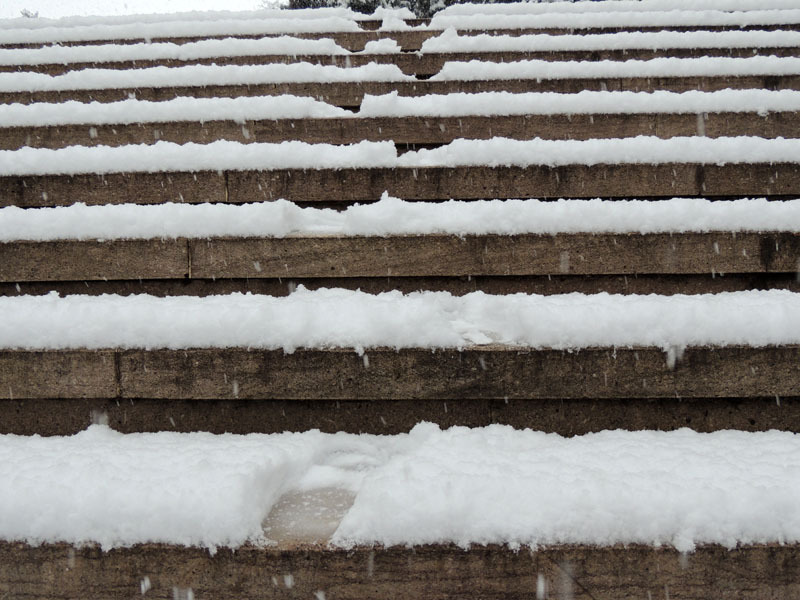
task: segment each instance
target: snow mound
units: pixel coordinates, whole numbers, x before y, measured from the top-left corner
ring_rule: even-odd
[[[494,296],[477,291],[460,297],[444,292],[418,292],[405,295],[397,291],[374,295],[342,289],[308,290],[301,286],[287,297],[236,294],[204,297],[156,297],[145,295],[59,296],[55,292],[42,296],[0,297],[0,348],[32,349],[107,348],[218,348],[233,347],[293,350],[300,348],[349,348],[361,353],[366,348],[462,348],[490,343],[529,348],[579,349],[589,347],[656,347],[667,350],[689,346],[745,345],[754,347],[800,343],[800,294],[779,290],[738,292],[683,296],[579,294],[545,296],[520,294]]]
[[[798,543],[800,534],[797,500],[800,495],[800,436],[786,432],[751,433],[728,431],[704,434],[685,429],[673,432],[610,431],[571,438],[496,425],[475,429],[456,427],[445,431],[424,422],[407,434],[393,436],[305,433],[230,435],[159,433],[122,435],[98,424],[72,437],[0,435],[0,538],[34,544],[61,541],[75,544],[96,542],[106,549],[150,541],[211,548],[270,543],[261,523],[281,496],[290,492],[341,489],[356,497],[329,542],[334,546],[423,544],[428,543],[539,545],[575,543],[670,545],[689,552],[698,544]]]
[[[423,149],[398,156],[393,142],[363,142],[347,145],[313,144],[298,141],[248,144],[230,141],[218,141],[207,144],[186,143],[181,145],[163,141],[153,144],[125,145],[116,147],[100,146],[71,146],[59,149],[26,148],[0,151],[0,175],[46,175],[91,173],[232,171],[288,169],[405,168],[478,166],[511,167],[617,164],[710,164],[797,163],[800,159],[800,139],[768,139],[748,136],[709,138],[692,136],[665,139],[650,136],[583,140],[515,140],[504,138],[481,140],[456,139],[449,144],[431,150]]]
[[[81,203],[65,207],[23,209],[12,206],[0,209],[0,242],[17,241],[149,239],[224,237],[283,237],[301,235],[379,236],[436,234],[473,235],[490,234],[635,233],[781,231],[800,232],[800,200],[772,201],[763,198],[726,201],[712,201],[696,198],[677,198],[660,201],[561,200],[555,201],[524,200],[452,201],[438,203],[410,202],[390,197],[385,193],[379,202],[352,206],[343,210],[303,208],[284,200],[237,205],[211,204],[110,205],[88,206]]]

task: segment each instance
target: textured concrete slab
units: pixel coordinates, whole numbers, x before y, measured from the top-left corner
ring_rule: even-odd
[[[226,182],[224,173],[199,171],[195,173],[183,172],[141,173],[134,174],[116,173],[102,175],[96,174],[29,177],[0,176],[0,206],[38,207],[47,206],[65,206],[80,202],[87,204],[119,204],[123,203],[154,204],[169,202],[187,202],[191,203],[222,202],[226,200]]]
[[[432,117],[422,117],[343,119],[282,119],[236,123],[232,121],[172,122],[101,125],[71,125],[0,128],[0,149],[17,149],[23,146],[46,148],[61,148],[69,145],[114,146],[129,144],[152,144],[158,141],[208,143],[221,139],[243,143],[264,142],[278,143],[287,140],[297,140],[312,143],[348,144],[363,141],[393,141],[402,149],[445,144],[457,138],[484,139],[503,137],[514,139],[590,139],[632,137],[643,135],[663,137],[703,135],[709,137],[757,136],[766,138],[785,137],[800,137],[800,116],[792,111],[762,115],[751,113],[669,114],[619,114]]]
[[[649,60],[662,57],[693,58],[706,56],[719,57],[748,58],[757,55],[791,57],[800,56],[800,47],[776,47],[762,46],[747,48],[724,48],[603,49],[599,50],[529,51],[434,53],[332,55],[294,55],[266,54],[183,59],[150,59],[107,62],[101,55],[93,62],[53,63],[30,65],[0,65],[0,72],[26,71],[58,75],[74,70],[92,68],[115,69],[149,68],[157,66],[175,67],[196,64],[235,65],[308,63],[344,67],[356,67],[372,63],[397,65],[405,74],[429,77],[439,72],[444,63],[476,60],[494,62],[510,62],[524,60],[566,61],[633,60]]]
[[[341,206],[356,202],[378,201],[384,192],[408,200],[535,198],[627,198],[718,197],[797,196],[800,191],[800,163],[701,165],[689,163],[655,165],[621,164],[510,167],[431,167],[409,168],[293,169],[262,171],[127,173],[104,175],[0,176],[0,206],[38,207],[70,205],[78,199],[89,205],[129,203],[156,204],[167,202],[227,202],[237,204],[282,198],[296,202],[319,203]]]
[[[286,493],[279,498],[263,522],[264,531],[269,540],[283,546],[298,546],[306,544],[328,544],[342,519],[354,502],[355,494],[347,490],[334,488],[323,488],[307,491],[295,491]]]
[[[169,279],[242,279],[317,278],[448,277],[582,275],[679,275],[757,273],[796,273],[800,259],[800,234],[778,233],[715,233],[637,234],[482,235],[460,236],[450,235],[365,237],[214,238],[206,240],[145,240],[17,242],[0,243],[0,282],[46,281]]]
[[[45,352],[16,352],[12,350],[0,350],[0,397],[9,399],[20,398],[53,397],[80,398],[117,397],[119,393],[118,380],[118,360],[114,351],[61,351],[53,353]]]
[[[800,75],[760,76],[752,76],[621,78],[537,79],[478,81],[433,81],[429,80],[388,82],[340,83],[290,83],[247,85],[217,85],[190,87],[127,88],[113,89],[19,92],[0,92],[0,103],[64,102],[68,100],[108,102],[123,100],[133,97],[143,100],[160,101],[180,96],[188,96],[208,98],[217,97],[292,95],[313,97],[333,105],[355,109],[359,107],[365,94],[380,95],[397,91],[400,96],[417,96],[458,92],[472,93],[492,91],[576,93],[585,90],[610,91],[637,91],[646,92],[660,90],[679,92],[694,90],[711,91],[726,89],[800,89]]]
[[[104,552],[93,546],[75,548],[66,544],[46,544],[35,547],[3,541],[0,545],[0,593],[14,599],[53,598],[177,598],[214,599],[271,598],[389,599],[424,598],[436,600],[469,598],[488,599],[572,598],[579,600],[646,598],[691,598],[701,600],[737,599],[741,600],[788,599],[800,596],[800,551],[797,545],[753,545],[730,550],[717,546],[702,546],[690,555],[670,549],[639,546],[618,547],[560,546],[549,548],[512,550],[498,546],[479,546],[466,550],[451,546],[424,546],[412,548],[357,548],[350,550],[327,549],[316,546],[222,549],[211,555],[207,550],[150,544]]]
[[[352,350],[299,349],[290,354],[272,350],[220,349],[85,351],[0,351],[0,399],[95,398],[184,400],[457,400],[484,399],[488,400],[644,398],[729,398],[797,396],[798,386],[796,362],[800,359],[800,346],[688,348],[676,363],[676,356],[654,348],[592,348],[579,351],[537,350],[500,346],[478,346],[463,350],[395,349],[369,349],[363,357]]]
[[[295,277],[468,276],[546,275],[551,274],[657,274],[751,273],[761,271],[796,273],[800,259],[800,234],[772,233],[757,234],[741,233],[682,233],[678,234],[622,234],[497,235],[458,236],[444,235],[373,237],[342,237],[191,240],[192,276],[206,279],[223,278]]]

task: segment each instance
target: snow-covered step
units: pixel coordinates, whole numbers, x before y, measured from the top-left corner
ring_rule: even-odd
[[[266,591],[286,596],[355,598],[374,597],[453,599],[468,595],[522,597],[540,590],[542,598],[559,591],[579,599],[660,596],[668,588],[673,597],[704,590],[704,598],[729,594],[751,599],[770,592],[791,595],[796,586],[793,567],[799,554],[794,539],[795,436],[789,434],[613,432],[573,439],[501,428],[439,430],[423,424],[408,435],[389,437],[329,435],[224,436],[163,434],[124,436],[98,426],[71,438],[2,438],[5,465],[20,489],[4,513],[13,531],[47,540],[34,545],[0,542],[0,585],[13,585],[39,597],[80,598],[88,592],[108,599],[147,595],[206,598],[258,597]],[[362,544],[335,546],[282,542],[275,546],[247,542],[231,549],[229,539],[213,548],[184,545],[186,539],[261,536],[259,519],[297,495],[332,494],[331,481],[355,497],[334,534],[366,538],[391,531],[410,538],[414,533],[454,540],[455,544]],[[535,548],[492,544],[493,538],[520,537],[535,529],[542,540],[557,530],[564,538]],[[150,532],[159,539],[184,537],[182,545],[151,541],[134,545],[118,541]],[[570,543],[571,537],[602,537],[606,527],[610,534],[602,545]],[[45,481],[58,486],[59,495],[36,493]],[[48,538],[68,538],[72,527],[82,543],[56,542]],[[630,538],[648,542],[611,545],[609,540]],[[104,545],[83,541],[105,533]],[[54,575],[42,579],[42,568]]]
[[[132,144],[152,144],[161,141],[183,144],[226,140],[243,143],[278,143],[289,139],[310,143],[351,144],[363,141],[392,141],[401,149],[438,146],[459,139],[488,139],[499,137],[521,140],[540,139],[567,139],[579,140],[632,137],[646,135],[664,138],[698,135],[712,138],[744,136],[800,138],[800,107],[775,111],[740,111],[692,112],[689,104],[679,112],[657,112],[657,103],[641,107],[648,112],[625,112],[622,104],[616,113],[591,112],[575,113],[562,109],[558,113],[546,112],[544,105],[538,114],[441,116],[409,115],[370,116],[370,111],[362,111],[363,116],[342,110],[343,116],[336,115],[337,108],[305,98],[295,98],[322,109],[314,112],[324,114],[328,109],[333,116],[278,118],[257,113],[248,118],[247,111],[230,110],[235,117],[226,119],[222,110],[215,114],[200,110],[195,113],[211,116],[209,121],[192,116],[193,103],[208,102],[207,109],[224,108],[224,101],[256,100],[284,100],[280,97],[213,99],[180,98],[159,103],[131,100],[107,104],[70,102],[63,108],[58,104],[9,105],[0,107],[0,122],[12,126],[0,126],[0,150],[14,150],[25,147],[58,149],[67,146],[118,146]],[[17,119],[34,120],[85,120],[81,124],[11,125]],[[624,92],[581,92],[586,99],[625,100]],[[534,94],[539,98],[569,105],[570,94]],[[514,94],[489,92],[485,101],[513,99]],[[453,94],[437,97],[452,103],[470,95]],[[640,93],[641,100],[657,100],[656,94]],[[125,123],[101,123],[106,113],[110,120],[129,120]],[[300,102],[297,110],[286,113],[302,114],[304,102]],[[175,114],[181,106],[190,109],[185,114]],[[769,93],[798,95],[795,91],[770,92]],[[137,122],[136,109],[144,109]],[[537,110],[532,98],[531,112]]]
[[[408,10],[379,7],[371,15],[354,11],[344,7],[322,7],[313,9],[294,9],[290,11],[282,9],[270,8],[258,10],[206,10],[146,13],[134,13],[98,15],[72,15],[59,18],[38,17],[8,18],[0,19],[0,30],[43,30],[112,26],[126,26],[141,27],[150,24],[195,22],[196,23],[226,21],[231,22],[264,19],[297,21],[336,18],[356,21],[360,24],[379,21],[385,18],[413,19],[414,15]],[[778,9],[787,7],[778,4],[771,4],[762,8]],[[715,6],[714,9],[725,10],[725,8]],[[781,0],[768,0],[772,3]]]
[[[305,62],[320,64],[332,64],[344,67],[361,66],[373,62],[398,65],[404,73],[429,76],[438,72],[446,62],[457,60],[479,60],[501,62],[535,59],[554,61],[651,59],[658,57],[690,57],[713,56],[744,57],[759,55],[797,56],[800,48],[800,32],[788,31],[672,32],[631,32],[591,35],[531,35],[519,36],[482,34],[471,36],[459,36],[455,30],[447,30],[439,36],[426,40],[418,53],[401,53],[401,48],[391,39],[371,43],[363,53],[353,53],[339,46],[331,39],[310,40],[285,36],[249,39],[206,40],[179,45],[172,43],[70,46],[52,46],[33,49],[6,50],[0,54],[0,72],[27,71],[55,75],[86,68],[104,68],[123,69],[194,64],[263,64]]]
[[[714,92],[579,92],[575,94],[535,93],[512,94],[505,92],[408,97],[391,94],[365,97],[356,113],[305,97],[279,96],[224,98],[177,98],[160,102],[129,100],[107,103],[81,103],[77,102],[0,105],[0,148],[12,150],[23,146],[57,148],[69,145],[122,145],[162,141],[203,143],[220,139],[242,142],[277,142],[294,139],[314,143],[350,143],[388,140],[403,145],[447,143],[457,138],[484,139],[496,136],[520,139],[580,139],[650,135],[662,137],[701,135],[712,137],[755,135],[762,137],[800,137],[796,113],[800,108],[800,93],[792,90],[723,90]]]
[[[623,428],[643,420],[667,428],[684,425],[708,410],[693,427],[713,430],[749,418],[751,429],[796,427],[798,405],[792,400],[782,412],[781,398],[795,394],[798,351],[797,294],[778,291],[692,296],[506,296],[390,293],[376,296],[342,290],[298,291],[286,298],[240,295],[193,298],[50,296],[0,299],[6,317],[0,335],[0,408],[10,413],[3,430],[21,432],[42,409],[52,410],[49,431],[64,431],[86,422],[92,415],[75,408],[114,406],[115,419],[132,414],[126,428],[156,430],[192,428],[246,431],[304,430],[321,419],[334,419],[326,425],[375,432],[394,430],[424,418],[482,425],[507,419],[521,426],[565,430],[572,413],[558,414],[558,400],[597,406],[571,428],[592,431],[605,427],[611,414]],[[675,421],[675,405],[682,400],[694,406],[677,410],[691,420]],[[376,401],[361,417],[346,413]],[[22,401],[31,414],[12,416]],[[197,399],[212,402],[209,407],[190,407]],[[242,416],[227,413],[233,406],[244,406]],[[664,399],[666,409],[646,399]],[[608,413],[598,401],[612,401]],[[71,400],[57,407],[53,400]]]
[[[468,35],[461,34],[455,29],[449,28],[436,37],[426,40],[420,49],[420,53],[525,52],[543,51],[560,52],[618,50],[622,51],[643,50],[706,50],[726,48],[747,48],[751,50],[775,48],[791,48],[797,46],[799,31],[700,31],[680,32],[670,31],[648,32],[627,32],[587,35],[578,34],[557,36],[544,34],[504,35],[494,35],[487,33]],[[45,49],[33,51],[28,50],[10,51],[3,57],[2,64],[23,64],[28,65],[44,62],[34,57],[54,55],[61,59],[47,62],[63,62],[70,52],[78,52],[79,48],[59,48],[55,50]]]
[[[238,294],[200,298],[157,298],[149,296],[26,296],[0,298],[5,319],[0,326],[0,348],[22,350],[116,349],[121,350],[244,349],[281,350],[290,356],[298,349],[354,350],[360,361],[365,351],[435,349],[511,354],[518,350],[585,351],[592,348],[655,348],[665,352],[663,368],[674,370],[686,347],[755,348],[800,345],[800,294],[776,290],[688,296],[539,295],[491,296],[479,292],[458,297],[447,293],[387,294],[376,295],[337,289],[310,291],[300,288],[286,298]],[[707,385],[732,390],[738,382],[709,381]],[[227,393],[251,397],[254,392],[240,387]],[[538,383],[519,381],[511,387],[524,388]],[[777,380],[773,384],[783,391],[789,383]],[[581,386],[579,382],[564,382],[565,389]],[[258,373],[245,373],[247,377],[260,378]],[[149,378],[146,368],[138,377]],[[13,395],[13,389],[0,392]]]
[[[122,70],[114,69],[86,69],[53,76],[41,73],[0,73],[0,99],[7,103],[54,102],[68,100],[111,102],[135,97],[144,100],[162,100],[177,96],[218,97],[292,94],[312,97],[338,106],[357,107],[365,96],[397,92],[405,97],[458,92],[468,93],[494,91],[523,92],[550,91],[574,93],[586,90],[671,91],[738,89],[800,89],[800,57],[753,56],[748,58],[713,57],[693,58],[660,58],[649,60],[555,62],[538,60],[528,60],[505,63],[479,61],[447,62],[437,74],[424,81],[405,74],[394,64],[372,64],[350,68],[304,63],[257,65],[199,65]]]
[[[57,25],[34,28],[0,28],[0,46],[13,46],[55,43],[75,43],[95,41],[128,41],[177,39],[189,40],[216,37],[245,36],[259,36],[281,34],[305,35],[358,32],[362,29],[358,21],[338,16],[327,16],[319,18],[291,18],[291,12],[277,12],[282,18],[269,17],[229,18],[177,21],[172,20],[113,24],[91,24],[62,27]],[[737,28],[759,26],[796,26],[800,21],[800,8],[740,11],[702,10],[629,11],[590,13],[499,14],[437,15],[428,24],[416,25],[424,33],[438,32],[449,27],[467,30],[482,29],[552,30],[643,29],[696,28]],[[384,20],[380,33],[396,30],[402,32],[411,27],[402,20],[391,17]]]
[[[132,99],[109,103],[83,103],[77,102],[0,105],[0,128],[55,126],[62,125],[115,125],[197,121],[204,123],[229,120],[241,124],[251,121],[294,119],[349,118],[474,117],[587,115],[680,114],[755,113],[762,115],[800,110],[800,92],[792,90],[738,90],[728,89],[713,92],[691,91],[679,93],[663,91],[650,92],[606,92],[586,91],[573,94],[488,92],[480,94],[459,93],[410,97],[400,96],[396,93],[365,97],[357,111],[352,112],[307,97],[291,96],[276,96],[225,98],[203,98],[181,97],[159,102]]]
[[[374,44],[398,46],[403,52],[417,52],[427,40],[440,37],[445,30],[422,28],[417,25],[404,30],[401,25],[388,29],[366,30],[366,23],[362,22],[358,31],[303,33],[246,34],[236,35],[234,39],[247,40],[259,40],[265,37],[283,37],[289,35],[294,38],[310,40],[331,40],[340,47],[352,52],[361,52]],[[494,36],[528,36],[535,35],[570,36],[579,33],[583,35],[601,35],[621,33],[698,32],[787,31],[798,31],[798,24],[769,25],[755,24],[742,26],[730,25],[659,26],[647,27],[601,27],[576,30],[569,28],[533,28],[477,29],[457,30],[461,36],[479,35],[490,30]],[[203,36],[145,38],[89,40],[65,42],[55,42],[62,47],[77,46],[138,44],[147,43],[180,45],[211,40],[220,41],[231,39],[230,33],[221,35]],[[0,44],[0,49],[11,50],[38,49],[48,44],[40,42]]]
[[[795,8],[779,10],[722,11],[712,10],[632,11],[627,12],[619,11],[575,13],[506,14],[436,14],[430,21],[429,28],[443,30],[451,27],[460,30],[523,29],[543,29],[554,28],[572,30],[587,30],[603,28],[643,28],[702,27],[770,25],[795,25],[800,23],[800,9]],[[0,37],[0,41],[25,41],[24,36],[16,37]]]
[[[42,27],[0,27],[0,45],[31,44],[44,44],[104,40],[152,40],[166,37],[187,38],[210,38],[216,36],[259,35],[360,31],[359,22],[349,17],[307,14],[294,17],[291,11],[272,10],[260,15],[228,13],[228,15],[200,15],[200,19],[191,17],[186,20],[163,19],[153,18],[146,21],[111,24],[92,24],[65,26],[53,25]]]
[[[794,499],[798,494],[798,435],[786,432],[639,432],[613,431],[573,438],[505,427],[442,429],[424,422],[405,435],[388,436],[306,433],[247,436],[167,433],[124,435],[99,425],[71,437],[34,437],[0,436],[3,480],[15,483],[1,492],[0,539],[31,543],[98,543],[105,551],[145,543],[161,543],[221,550],[276,541],[262,525],[284,497],[341,490],[349,499],[330,498],[332,504],[343,503],[344,511],[330,537],[316,541],[326,547],[455,545],[488,544],[522,546],[581,544],[608,547],[618,544],[663,545],[686,553],[709,544],[732,548],[738,544],[797,543],[800,535]],[[60,495],[45,494],[55,486]]]
[[[561,0],[547,3],[532,1],[494,4],[464,3],[449,5],[436,13],[442,17],[446,16],[471,15],[481,14],[486,15],[527,15],[547,13],[603,13],[626,12],[699,11],[711,10],[724,11],[738,11],[795,9],[796,5],[793,0],[650,0],[645,3],[635,0],[589,1],[582,0],[573,2]]]
[[[705,276],[710,287],[715,277],[767,274],[779,282],[796,273],[800,259],[797,238],[800,231],[800,201],[772,202],[763,199],[713,203],[698,198],[655,201],[502,201],[439,204],[409,203],[387,197],[374,204],[349,208],[342,212],[299,207],[285,201],[242,205],[73,206],[53,209],[0,208],[0,281],[14,284],[51,281],[111,281],[124,290],[124,282],[140,280],[172,280],[176,288],[193,280],[213,281],[263,279],[294,282],[310,279],[321,285],[352,279],[351,286],[388,277],[409,278],[430,288],[456,278],[476,278],[475,287],[492,278],[535,278],[534,285],[549,277],[616,276]]]
[[[222,140],[204,145],[161,142],[151,145],[79,147],[73,146],[57,150],[28,148],[0,152],[0,206],[38,207],[68,205],[80,201],[90,204],[158,204],[169,201],[242,203],[278,199],[339,204],[378,200],[385,192],[408,200],[512,198],[593,198],[702,196],[709,197],[795,196],[800,189],[797,139],[676,137],[667,139],[641,136],[634,138],[583,140],[457,140],[433,150],[420,150],[399,155],[392,142],[366,142],[345,146],[297,142],[242,144]]]

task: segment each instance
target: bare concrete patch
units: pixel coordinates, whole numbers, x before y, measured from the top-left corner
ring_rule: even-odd
[[[308,491],[295,491],[284,494],[273,507],[264,522],[264,531],[266,536],[284,548],[302,544],[326,544],[353,503],[355,495],[352,491],[336,488],[322,488]]]

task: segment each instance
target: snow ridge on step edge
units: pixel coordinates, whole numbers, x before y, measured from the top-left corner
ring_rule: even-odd
[[[461,30],[517,29],[536,29],[553,28],[577,30],[581,29],[627,27],[737,26],[789,25],[800,22],[800,9],[788,9],[784,10],[757,10],[732,12],[716,10],[634,11],[620,12],[527,14],[491,14],[457,15],[435,14],[427,27],[434,30],[452,27]]]
[[[181,238],[198,239],[217,237],[374,236],[448,234],[461,236],[495,234],[502,235],[584,233],[636,233],[641,234],[695,232],[800,232],[800,200],[772,201],[763,198],[726,201],[711,201],[699,198],[676,198],[660,201],[644,200],[513,200],[425,202],[407,202],[384,194],[377,203],[350,206],[343,210],[304,208],[283,199],[241,205],[168,203],[157,205],[138,205],[130,204],[87,206],[81,203],[65,207],[31,208],[6,207],[0,209],[0,242],[74,240],[171,239]]]
[[[215,85],[251,85],[277,83],[348,83],[370,81],[392,82],[415,81],[415,77],[404,74],[397,65],[370,63],[362,66],[349,68],[300,62],[287,64],[243,65],[193,65],[174,67],[159,66],[140,69],[84,69],[53,76],[41,73],[22,72],[10,73],[0,73],[0,92],[18,92],[114,89],[152,87],[201,87]]]
[[[581,0],[579,1],[567,1],[547,2],[527,1],[511,3],[493,3],[485,4],[465,3],[453,4],[442,9],[437,14],[444,17],[480,14],[485,15],[513,15],[567,13],[605,13],[641,11],[645,12],[714,10],[721,11],[734,11],[780,9],[793,9],[797,7],[795,0],[649,0],[645,3],[638,0],[629,0],[591,1]]]
[[[435,149],[423,149],[398,156],[394,142],[363,142],[347,145],[313,144],[297,141],[246,144],[222,140],[206,144],[187,143],[182,145],[164,141],[148,144],[117,146],[73,146],[57,149],[26,148],[0,151],[0,176],[133,173],[307,169],[460,167],[511,167],[616,164],[715,164],[800,163],[800,139],[769,139],[747,136],[711,138],[693,136],[664,139],[651,136],[638,137],[582,140],[515,140],[504,138],[481,140],[459,139]]]
[[[70,438],[0,435],[0,538],[36,544],[61,541],[76,544],[97,542],[106,550],[150,541],[210,548],[272,543],[261,525],[282,495],[335,489],[355,497],[329,541],[332,546],[446,544],[508,544],[513,547],[561,544],[626,544],[671,545],[682,551],[692,551],[696,544],[721,544],[731,549],[739,544],[800,542],[800,459],[800,436],[787,432],[698,432],[608,431],[571,438],[497,425],[473,429],[457,427],[442,431],[434,424],[420,423],[408,434],[383,436],[317,432],[243,435],[169,432],[122,435],[98,424]]]
[[[0,348],[37,350],[127,348],[151,349],[222,348],[231,347],[294,350],[298,348],[351,348],[360,353],[366,348],[464,348],[476,345],[497,344],[528,348],[577,349],[591,347],[655,347],[670,351],[690,346],[756,346],[800,344],[800,294],[779,290],[667,296],[649,295],[570,294],[546,296],[522,294],[489,295],[479,291],[456,297],[446,292],[388,292],[375,295],[344,289],[308,290],[301,286],[287,297],[241,294],[201,297],[157,297],[146,295],[60,296],[55,292],[42,296],[0,297]]]
[[[586,50],[663,49],[686,48],[692,49],[707,48],[755,48],[796,47],[800,38],[800,31],[691,31],[621,32],[587,35],[569,35],[530,34],[514,36],[506,34],[502,35],[481,34],[460,36],[455,28],[448,28],[438,36],[424,40],[419,53],[512,52],[533,52]]]
[[[249,120],[344,118],[440,117],[536,115],[609,114],[686,114],[732,112],[751,112],[766,116],[773,112],[800,112],[800,91],[791,90],[727,89],[710,92],[697,91],[677,92],[582,91],[572,94],[545,92],[516,93],[504,92],[458,93],[412,97],[401,96],[396,92],[376,96],[365,94],[359,111],[355,113],[308,97],[288,95],[223,98],[179,97],[163,101],[130,99],[108,103],[68,101],[60,103],[0,104],[0,127],[46,126],[68,124],[93,125],[197,121],[201,124],[212,121],[232,121],[243,124]]]
[[[27,72],[0,73],[0,93],[23,93],[47,91],[88,90],[165,87],[200,87],[214,85],[251,85],[277,83],[346,83],[370,81],[391,82],[417,81],[414,76],[404,74],[397,65],[371,63],[357,67],[342,67],[299,62],[287,64],[243,65],[189,65],[173,67],[160,66],[137,69],[83,69],[56,75]],[[753,56],[746,58],[717,57],[685,58],[664,57],[647,60],[609,61],[566,61],[526,60],[502,63],[475,60],[447,62],[429,81],[479,81],[493,80],[660,77],[690,77],[775,76],[800,74],[800,57]]]
[[[206,58],[277,55],[344,55],[400,52],[401,48],[393,38],[369,41],[363,52],[353,53],[340,46],[331,38],[313,39],[280,36],[254,39],[242,38],[209,39],[181,44],[170,42],[89,45],[7,49],[0,55],[0,65],[26,65],[117,62],[125,61],[168,60],[189,61]],[[800,45],[800,31],[755,31],[625,32],[591,35],[552,35],[542,34],[517,36],[480,34],[460,36],[455,29],[449,28],[437,36],[424,41],[419,53],[508,52],[631,49],[704,48],[759,48],[792,47]]]

